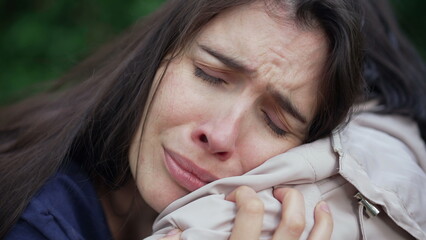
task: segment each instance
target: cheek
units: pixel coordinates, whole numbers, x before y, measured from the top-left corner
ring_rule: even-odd
[[[164,136],[167,131],[176,129],[175,128],[201,121],[209,110],[209,103],[213,94],[206,89],[196,77],[193,72],[192,65],[188,60],[175,60],[175,62],[171,62],[158,87],[153,99],[147,118],[147,122],[144,131],[144,135],[148,135],[152,138],[160,138]],[[147,138],[148,142],[151,140]]]
[[[244,172],[245,173],[257,167],[262,164],[269,159],[273,157],[283,153],[297,146],[301,145],[301,141],[297,137],[293,136],[288,136],[280,138],[273,136],[265,129],[260,128],[258,129],[251,129],[245,137],[243,142],[239,146],[239,154]]]
[[[161,82],[153,103],[149,116],[155,123],[157,125],[168,125],[166,126],[180,125],[189,122],[202,116],[205,109],[205,96],[203,96],[197,88],[194,77],[189,68],[182,69],[178,66],[173,65],[165,75]]]

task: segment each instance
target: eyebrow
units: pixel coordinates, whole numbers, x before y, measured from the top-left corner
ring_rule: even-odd
[[[231,57],[210,48],[210,47],[200,44],[198,44],[200,48],[209,54],[216,58],[224,64],[231,68],[246,73],[250,73],[254,71],[250,69],[239,61]],[[274,89],[270,89],[271,94],[273,98],[277,101],[279,106],[284,110],[301,122],[305,124],[307,123],[307,118],[301,114],[302,113],[298,110],[287,96],[283,95]]]
[[[301,112],[295,107],[291,101],[287,96],[283,95],[276,90],[270,90],[271,92],[272,97],[277,101],[279,106],[285,111],[287,112],[301,122],[305,124],[307,123],[307,118],[301,114]]]
[[[203,50],[217,59],[227,66],[233,69],[237,70],[241,72],[247,73],[251,73],[254,71],[252,70],[244,64],[237,60],[231,57],[219,52],[219,51],[211,49],[210,47],[200,44],[199,43],[199,47]]]

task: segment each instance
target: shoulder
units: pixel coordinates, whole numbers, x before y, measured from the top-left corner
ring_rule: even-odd
[[[111,239],[110,234],[101,205],[94,188],[88,176],[76,164],[69,164],[63,168],[49,180],[45,184],[29,203],[26,209],[19,219],[16,225],[14,226],[6,239],[107,239]]]
[[[333,135],[333,146],[339,156],[339,173],[359,191],[369,202],[383,207],[388,216],[398,225],[417,238],[426,238],[426,214],[423,214],[422,206],[426,205],[426,191],[423,186],[426,181],[426,149],[425,144],[421,138],[418,128],[414,121],[406,117],[395,115],[388,115],[365,112],[355,116],[345,129],[338,134]]]

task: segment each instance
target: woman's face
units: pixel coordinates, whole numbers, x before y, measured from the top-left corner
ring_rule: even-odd
[[[156,211],[160,211],[173,201],[206,184],[220,178],[241,175],[258,166],[268,159],[301,144],[315,112],[318,87],[327,53],[327,45],[325,37],[321,31],[299,29],[291,23],[285,23],[267,14],[262,3],[256,3],[227,11],[219,15],[203,28],[195,40],[181,56],[172,59],[159,86],[146,119],[146,125],[140,142],[138,133],[132,143],[130,154],[130,165],[141,195]],[[157,81],[164,69],[158,69]]]

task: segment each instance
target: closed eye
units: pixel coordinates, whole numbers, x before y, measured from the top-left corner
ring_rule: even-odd
[[[277,126],[265,111],[262,111],[264,119],[267,125],[272,131],[275,135],[279,137],[283,137],[286,136],[287,132],[287,131],[284,130]]]
[[[200,68],[196,66],[195,68],[194,75],[211,84],[216,85],[222,84],[226,84],[226,80],[225,82],[223,79],[212,76],[208,74]]]

